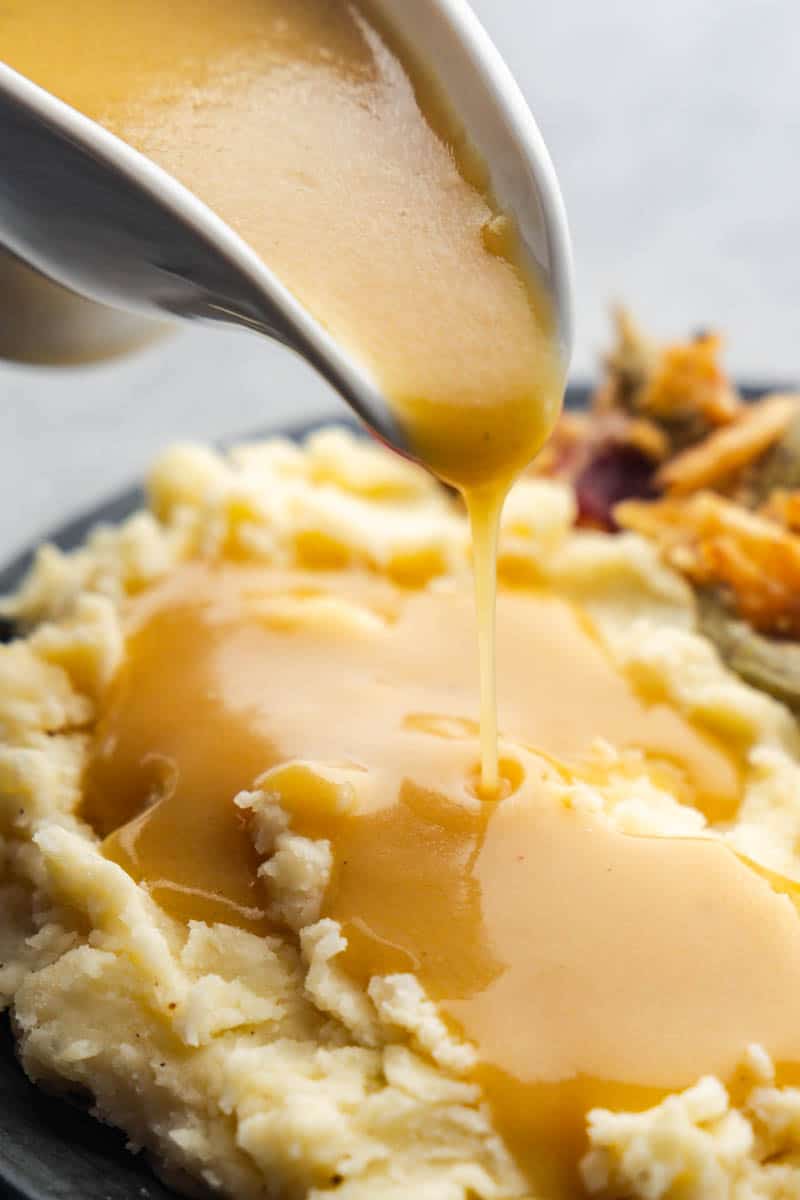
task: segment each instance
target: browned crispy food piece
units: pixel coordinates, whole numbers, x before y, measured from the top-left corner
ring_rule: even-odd
[[[657,470],[666,468],[679,451],[696,444],[738,417],[742,403],[720,364],[720,338],[706,333],[685,342],[662,346],[644,334],[626,310],[619,309],[614,313],[615,343],[605,362],[604,377],[591,398],[588,417],[565,412],[552,440],[533,468],[537,473],[564,479],[575,488],[579,524],[610,530],[615,529],[614,506],[628,497],[655,498],[661,490]]]
[[[760,514],[794,533],[800,533],[800,489],[787,490],[783,489],[775,489],[758,510]]]
[[[687,341],[661,346],[643,333],[626,310],[619,307],[614,313],[616,344],[605,360],[606,376],[594,399],[593,407],[599,410],[621,409],[633,416],[648,419],[684,443],[702,435],[708,430],[727,423],[737,414],[741,403],[721,364],[721,338],[714,333],[704,332]]]
[[[617,305],[612,312],[614,331],[614,342],[611,349],[604,358],[605,375],[593,397],[592,407],[597,410],[618,409],[628,412],[639,411],[638,397],[658,368],[660,349],[658,343],[644,332],[626,308]]]
[[[705,488],[717,488],[724,485],[735,474],[752,465],[786,433],[793,419],[800,409],[800,395],[773,394],[748,407],[742,406],[735,419],[715,430],[700,442],[680,452],[661,467],[656,478],[657,485],[671,496],[680,496]]]
[[[774,446],[742,473],[731,493],[739,503],[749,508],[762,510],[776,492],[800,490],[800,396],[790,425]]]
[[[701,589],[713,589],[730,609],[755,629],[771,636],[800,639],[800,536],[763,515],[746,510],[738,504],[712,492],[703,491],[685,497],[664,499],[649,503],[628,501],[618,505],[614,513],[620,526],[640,533],[654,541],[667,561]]]
[[[646,335],[624,309],[614,313],[615,342],[604,362],[604,375],[591,399],[588,415],[566,414],[536,470],[571,482],[577,498],[578,524],[612,531],[619,528],[635,531],[653,541],[666,561],[692,584],[697,598],[700,626],[735,672],[752,683],[791,704],[800,716],[800,393],[776,393],[746,404],[728,379],[721,364],[721,338],[704,332],[686,341],[662,345]]]
[[[731,385],[720,363],[722,339],[714,333],[702,333],[689,342],[669,345],[662,350],[655,369],[647,380],[638,397],[638,405],[641,411],[655,419],[671,423],[677,420],[694,420],[699,418],[710,427],[724,425],[736,415],[740,405],[739,397]]]

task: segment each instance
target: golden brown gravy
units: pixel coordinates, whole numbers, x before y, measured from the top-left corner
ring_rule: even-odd
[[[607,831],[587,817],[537,800],[535,777],[512,798],[469,814],[406,784],[398,804],[374,815],[334,820],[308,810],[313,788],[277,778],[269,786],[298,806],[294,829],[331,840],[337,867],[324,912],[340,922],[349,944],[341,965],[359,981],[398,971],[414,971],[451,1026],[479,1048],[480,1062],[475,1074],[491,1107],[495,1124],[539,1196],[573,1196],[578,1191],[577,1164],[586,1148],[585,1113],[597,1106],[626,1111],[643,1109],[710,1072],[730,1082],[748,1044],[766,1045],[781,1064],[800,1064],[800,1035],[792,996],[800,980],[800,927],[796,909],[723,846],[692,839],[635,838]]]
[[[613,668],[580,611],[547,593],[500,591],[497,659],[504,686],[499,713],[507,774],[515,793],[500,803],[478,802],[466,781],[476,777],[478,743],[473,614],[468,590],[455,582],[408,592],[367,574],[190,565],[131,603],[127,658],[102,708],[86,783],[85,814],[103,835],[106,851],[179,918],[219,919],[266,930],[251,844],[231,797],[272,766],[271,788],[294,814],[295,829],[331,839],[336,866],[324,911],[342,922],[350,944],[343,965],[358,978],[413,969],[449,1021],[479,1048],[479,1078],[503,1133],[545,1195],[572,1190],[585,1113],[591,1105],[639,1107],[709,1071],[729,1078],[748,1043],[758,1040],[781,1062],[800,1062],[800,1032],[791,998],[800,994],[800,925],[793,905],[725,847],[707,840],[626,837],[556,803],[540,784],[545,772],[587,772],[593,738],[643,752],[646,765],[713,814],[731,813],[739,793],[738,764],[715,742],[663,703],[650,702]],[[354,767],[365,807],[354,815],[333,818],[322,803],[326,768]]]
[[[530,461],[550,431],[560,405],[564,374],[547,290],[521,268],[508,222],[497,213],[467,152],[461,128],[446,113],[419,72],[402,62],[377,30],[368,6],[335,0],[71,0],[67,15],[62,0],[5,0],[0,7],[0,57],[132,144],[180,179],[234,228],[322,322],[372,370],[410,430],[415,450],[436,472],[462,488],[510,478]]]

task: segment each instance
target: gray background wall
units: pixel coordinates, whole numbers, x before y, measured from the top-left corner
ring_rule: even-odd
[[[573,373],[589,373],[606,338],[608,300],[624,298],[657,333],[670,336],[696,325],[721,327],[728,336],[730,366],[741,375],[790,379],[800,377],[800,89],[800,0],[472,0],[505,55],[535,111],[560,173],[574,238],[577,292],[577,343]],[[276,348],[244,335],[189,331],[163,342],[122,363],[55,373],[0,365],[0,560],[58,521],[136,477],[160,446],[176,438],[210,438],[338,410],[338,402],[307,369]]]

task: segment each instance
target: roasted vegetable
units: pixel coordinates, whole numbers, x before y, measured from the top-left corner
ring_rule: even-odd
[[[735,476],[754,464],[785,435],[798,412],[798,396],[775,394],[741,410],[736,419],[711,433],[699,443],[683,451],[665,463],[658,473],[658,485],[671,495],[685,495],[703,488],[722,488]]]
[[[619,526],[636,531],[655,542],[665,560],[699,588],[712,588],[724,598],[730,610],[761,632],[774,636],[800,639],[800,537],[778,524],[712,492],[706,491],[680,498],[666,498],[652,503],[628,501],[614,509]]]
[[[800,716],[800,643],[768,638],[752,629],[749,625],[731,614],[718,594],[711,590],[702,590],[697,594],[700,631],[713,642],[726,665],[746,682],[780,700]]]
[[[616,344],[605,361],[605,376],[591,398],[589,415],[564,414],[551,442],[535,465],[535,472],[567,480],[574,486],[578,497],[578,522],[614,530],[613,503],[628,498],[656,497],[662,489],[657,470],[668,472],[679,451],[696,445],[737,418],[743,409],[720,364],[720,341],[716,336],[704,333],[688,342],[662,347],[644,335],[624,309],[615,314]]]

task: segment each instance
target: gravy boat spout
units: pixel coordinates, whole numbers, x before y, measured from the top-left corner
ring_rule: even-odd
[[[0,247],[59,285],[86,299],[145,318],[169,317],[217,322],[248,328],[288,346],[305,358],[381,438],[405,450],[404,439],[379,386],[368,370],[340,345],[244,240],[193,193],[143,154],[11,68],[0,62]],[[524,260],[544,278],[554,300],[565,362],[571,347],[571,277],[569,235],[555,172],[534,119],[502,59],[465,0],[380,0],[374,8],[455,115],[485,167],[497,207],[516,222]],[[13,286],[5,287],[5,304],[14,305]]]

